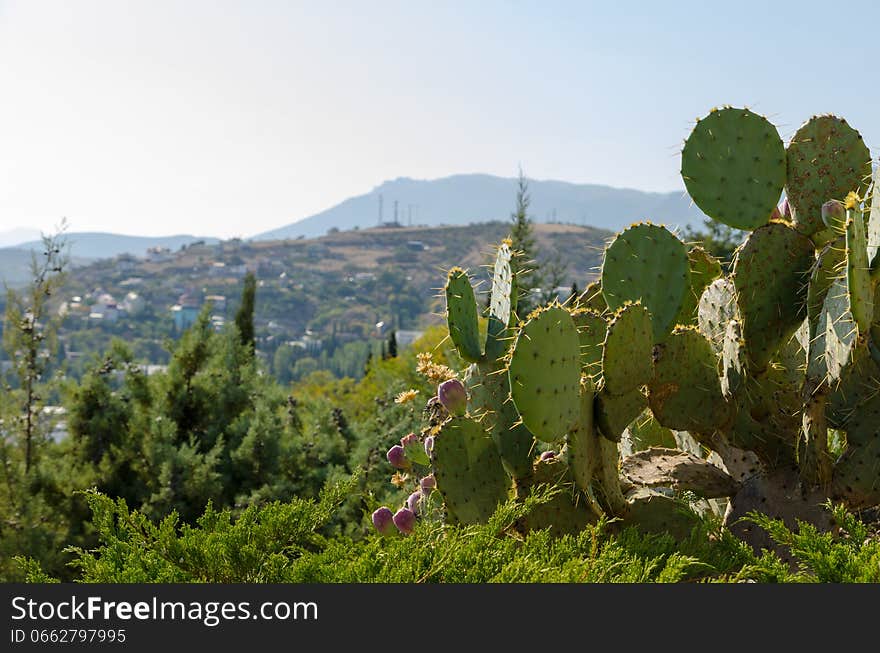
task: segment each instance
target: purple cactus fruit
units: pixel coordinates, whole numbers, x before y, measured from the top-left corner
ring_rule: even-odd
[[[843,203],[838,200],[829,200],[822,205],[821,210],[821,217],[824,224],[828,227],[841,231],[844,229],[846,221],[846,211]]]
[[[782,200],[781,206],[781,212],[784,219],[790,221],[792,218],[792,208],[787,197]]]
[[[418,436],[414,433],[410,433],[405,436],[401,438],[400,443],[402,447],[406,448],[410,446],[416,445],[419,441]]]
[[[555,459],[556,455],[557,454],[553,451],[544,451],[540,456],[540,461],[547,461]]]
[[[384,536],[392,534],[395,529],[395,524],[393,520],[393,515],[391,511],[388,507],[383,506],[379,508],[372,513],[372,522],[377,531]]]
[[[437,397],[441,403],[451,415],[461,416],[465,414],[467,405],[467,395],[466,390],[462,382],[455,378],[442,382],[438,387],[438,392]]]
[[[422,494],[421,491],[417,491],[410,494],[406,501],[407,508],[417,515],[419,512],[419,504],[422,498]]]
[[[424,445],[425,451],[429,458],[431,457],[434,445],[434,436],[426,436],[424,441]]]
[[[398,469],[408,469],[411,465],[410,461],[407,459],[404,448],[399,445],[394,445],[387,451],[387,459],[392,466]]]
[[[407,507],[402,507],[392,517],[394,524],[401,533],[410,534],[413,530],[415,522],[415,513]]]
[[[428,495],[436,486],[436,482],[435,478],[433,474],[428,475],[420,480],[420,488],[423,494]]]

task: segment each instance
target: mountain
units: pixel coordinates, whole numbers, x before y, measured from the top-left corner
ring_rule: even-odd
[[[404,177],[382,183],[367,194],[350,198],[333,207],[280,228],[256,235],[253,240],[264,240],[319,236],[334,228],[344,230],[374,226],[378,223],[380,202],[384,222],[393,222],[397,203],[397,221],[401,224],[435,226],[445,224],[458,225],[495,220],[508,220],[514,207],[517,180],[482,174],[463,174],[432,180],[418,180]],[[570,223],[617,231],[634,222],[644,220],[682,227],[689,225],[700,227],[705,216],[692,202],[684,191],[660,193],[590,184],[579,184],[549,180],[529,180],[530,215],[535,222],[557,222]]]
[[[4,248],[13,247],[25,242],[39,240],[40,234],[40,230],[24,227],[18,227],[8,230],[0,231],[0,248]]]
[[[98,259],[110,258],[123,254],[143,257],[150,247],[166,247],[172,251],[178,251],[182,246],[203,241],[207,246],[220,242],[215,238],[200,238],[189,235],[178,235],[163,237],[140,237],[98,232],[76,232],[63,235],[69,246],[68,253],[72,267],[83,265]],[[31,255],[33,251],[39,255],[42,250],[42,240],[31,240],[12,247],[0,247],[0,288],[5,284],[14,287],[24,285],[31,277]],[[39,237],[39,231],[21,229],[14,232],[27,233],[32,237],[34,232]],[[13,232],[3,232],[1,236]]]
[[[188,245],[194,242],[202,241],[206,244],[215,244],[220,241],[216,238],[203,238],[190,235],[177,235],[161,237],[154,237],[132,236],[101,232],[76,232],[63,235],[70,247],[69,252],[71,257],[81,259],[91,259],[110,258],[122,254],[128,254],[136,256],[144,256],[148,249],[154,247],[165,247],[173,251],[180,249],[184,245]],[[16,248],[28,250],[41,248],[42,243],[38,240],[19,244]]]

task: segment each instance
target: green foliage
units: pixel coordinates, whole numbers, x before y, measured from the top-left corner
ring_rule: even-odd
[[[381,583],[592,582],[640,583],[657,582],[879,582],[880,539],[866,524],[840,506],[833,507],[836,531],[822,534],[806,523],[795,532],[778,521],[756,514],[749,519],[768,530],[776,543],[790,547],[795,564],[784,564],[775,553],[763,552],[757,556],[728,532],[720,529],[717,518],[706,516],[683,541],[663,533],[641,534],[634,528],[623,528],[615,521],[601,520],[576,534],[553,537],[548,530],[533,530],[521,536],[514,525],[554,498],[560,490],[538,485],[523,501],[503,503],[485,523],[463,526],[420,520],[411,536],[327,537],[323,532],[346,497],[357,491],[358,474],[324,488],[318,498],[249,508],[238,516],[209,507],[194,525],[182,524],[175,514],[156,522],[97,492],[86,493],[101,544],[92,550],[71,548],[78,581],[89,583],[172,582]],[[22,576],[32,582],[48,582],[52,580],[33,559],[19,557],[16,561]]]
[[[251,271],[245,275],[240,304],[235,317],[235,322],[243,346],[253,348],[255,344],[254,321],[255,298],[256,292],[256,277]]]

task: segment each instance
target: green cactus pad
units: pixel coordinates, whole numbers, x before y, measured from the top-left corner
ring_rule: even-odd
[[[528,482],[518,483],[516,487],[516,497],[521,500],[527,496],[533,487],[543,484],[547,484],[561,488],[561,492],[548,502],[537,507],[514,524],[517,531],[524,534],[534,530],[549,529],[551,534],[558,536],[577,533],[596,521],[598,516],[591,509],[582,493],[576,488],[570,471],[565,463],[557,457],[547,461],[535,461],[533,470]]]
[[[825,226],[821,219],[821,205],[831,199],[841,200],[851,191],[862,193],[867,188],[871,175],[871,155],[860,134],[843,120],[832,115],[813,117],[797,130],[787,149],[786,194],[793,208],[794,226],[802,233],[810,235],[823,230]]]
[[[826,295],[814,337],[811,341],[806,375],[815,382],[833,387],[840,379],[846,366],[850,364],[854,347],[858,337],[858,329],[850,311],[846,278],[838,278],[833,282]]]
[[[594,416],[595,422],[601,434],[607,439],[613,442],[619,442],[625,430],[644,410],[647,406],[647,400],[645,395],[639,387],[621,395],[615,395],[602,391],[596,394]]]
[[[511,300],[513,289],[513,277],[511,267],[511,253],[509,243],[505,241],[498,248],[494,265],[490,301],[486,346],[486,357],[493,360],[502,357],[510,343],[508,329],[512,313]]]
[[[481,359],[482,354],[480,342],[475,295],[468,276],[466,272],[460,268],[456,267],[449,271],[445,290],[447,305],[447,322],[450,336],[462,358],[470,362],[475,362]]]
[[[849,446],[835,466],[833,473],[833,485],[835,493],[846,498],[851,508],[874,506],[880,503],[880,427],[874,419],[869,430],[856,436],[864,443],[858,446]]]
[[[611,311],[620,308],[628,301],[633,302],[640,301],[650,313],[653,328],[654,342],[661,342],[672,328],[690,290],[690,264],[686,246],[664,227],[641,222],[620,233],[605,251],[601,274],[601,280],[604,297]]]
[[[621,466],[621,475],[635,485],[649,487],[669,487],[676,490],[689,490],[705,498],[716,498],[732,496],[738,491],[739,485],[728,473],[706,460],[685,452],[672,448],[654,447],[623,459]]]
[[[633,527],[640,533],[645,535],[661,533],[668,534],[678,541],[686,540],[700,523],[700,517],[691,510],[685,501],[676,499],[661,491],[644,487],[640,487],[626,494],[626,510],[621,522],[622,528]]]
[[[507,500],[510,480],[505,472],[498,452],[493,442],[481,425],[466,417],[452,417],[443,424],[435,437],[432,458],[433,467],[438,489],[441,493],[448,509],[461,524],[484,523],[495,511],[498,504]]]
[[[606,320],[593,310],[581,308],[570,311],[578,331],[580,347],[581,370],[590,382],[590,390],[595,388],[602,374],[602,362],[603,346],[606,338],[608,326]]]
[[[850,447],[857,447],[869,445],[875,437],[880,436],[880,395],[875,394],[862,401],[855,410],[851,412],[844,426],[847,436],[847,442]],[[879,380],[875,378],[873,382],[875,391]]]
[[[695,245],[689,250],[688,255],[690,266],[690,278],[691,282],[690,291],[685,296],[685,301],[679,314],[676,319],[676,324],[693,324],[696,317],[698,305],[702,295],[707,286],[721,276],[722,270],[718,259],[706,252],[702,247]]]
[[[648,387],[649,406],[658,422],[670,429],[688,431],[699,439],[699,434],[709,434],[721,428],[731,419],[731,407],[722,394],[716,367],[716,357],[708,340],[696,329],[688,327],[678,327],[666,341],[655,346],[654,353],[654,377]]]
[[[587,286],[577,299],[577,306],[581,308],[589,309],[601,314],[608,310],[608,306],[602,291],[601,282],[597,280],[590,283]]]
[[[745,379],[734,396],[736,411],[734,422],[728,433],[731,444],[741,449],[751,451],[772,468],[784,463],[793,463],[795,458],[795,445],[801,430],[801,383],[793,384],[791,376],[780,366],[770,365],[762,373]]]
[[[605,390],[612,394],[621,395],[649,382],[652,372],[652,364],[651,360],[653,337],[651,318],[647,310],[639,303],[625,305],[616,311],[607,329],[607,336],[603,346],[602,369]]]
[[[772,223],[753,231],[738,249],[734,257],[732,278],[737,292],[736,297],[750,368],[756,371],[763,369],[776,349],[792,335],[806,315],[806,293],[808,276],[814,260],[814,246],[808,238],[781,223]]]
[[[766,224],[781,195],[786,177],[786,159],[784,145],[776,128],[765,118],[746,109],[724,108],[712,112],[696,124],[682,149],[681,174],[688,192],[698,207],[712,218],[735,228],[749,230]]]
[[[519,329],[512,350],[508,370],[513,401],[524,424],[535,437],[546,442],[558,441],[576,425],[579,411],[578,402],[580,387],[580,346],[577,328],[569,312],[558,305],[553,305],[534,312]]]
[[[590,491],[590,486],[593,470],[600,455],[597,442],[598,435],[594,427],[594,394],[590,391],[582,391],[580,399],[580,416],[578,422],[578,427],[570,432],[567,440],[568,460],[572,475],[578,488],[586,492]]]
[[[659,424],[653,417],[650,411],[644,411],[641,415],[632,421],[625,431],[621,442],[626,441],[630,450],[625,455],[655,447],[677,448],[677,443],[673,431]],[[623,454],[623,443],[621,449]]]
[[[712,282],[703,292],[698,307],[698,326],[700,330],[709,340],[715,353],[721,353],[728,324],[731,320],[739,319],[736,303],[736,291],[733,282],[727,278],[721,278]]]
[[[481,425],[488,429],[490,435],[498,449],[504,467],[508,474],[514,477],[523,477],[531,472],[534,438],[527,428],[519,422],[519,416],[510,398],[509,378],[504,369],[496,363],[486,364],[472,364],[469,368],[465,380],[470,398],[470,414],[480,419]]]
[[[826,410],[827,421],[831,428],[847,429],[851,420],[858,420],[871,411],[862,411],[861,407],[876,397],[880,396],[880,366],[869,353],[868,347],[857,347],[853,353],[853,362],[844,369],[841,376],[840,382],[829,395]]]
[[[846,234],[846,263],[847,285],[851,312],[861,334],[867,334],[873,319],[874,309],[873,303],[874,295],[870,274],[870,268],[868,263],[867,240],[863,216],[859,208],[855,207],[847,211]]]
[[[807,314],[809,322],[811,336],[815,336],[823,305],[829,289],[836,279],[842,275],[846,266],[846,237],[842,235],[825,245],[814,263],[810,273],[807,295]]]

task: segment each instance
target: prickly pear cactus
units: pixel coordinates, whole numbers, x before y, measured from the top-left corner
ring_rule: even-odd
[[[483,521],[503,496],[524,497],[534,486],[549,483],[561,489],[554,500],[523,521],[522,529],[549,528],[555,533],[574,532],[604,514],[619,518],[617,524],[686,537],[696,518],[688,509],[690,493],[727,503],[726,526],[757,549],[770,541],[757,528],[746,529],[736,520],[755,508],[780,517],[793,529],[801,519],[824,529],[830,522],[820,505],[825,498],[858,507],[880,504],[880,218],[880,201],[871,180],[871,157],[860,135],[838,116],[817,116],[803,124],[786,148],[772,123],[747,109],[725,107],[697,121],[682,150],[682,177],[694,202],[712,219],[750,232],[736,251],[729,274],[701,248],[686,245],[665,227],[644,222],[618,233],[604,251],[600,277],[573,301],[541,307],[520,321],[514,317],[516,277],[509,273],[511,252],[501,247],[495,261],[487,340],[482,344],[473,290],[464,270],[451,269],[446,286],[448,325],[452,341],[471,366],[465,378],[469,393],[468,416],[450,417],[436,429],[433,462],[438,486],[454,520]],[[845,437],[843,452],[832,451],[829,428]],[[835,206],[833,200],[846,209],[839,221],[831,220]],[[784,188],[788,200],[776,207]]]

